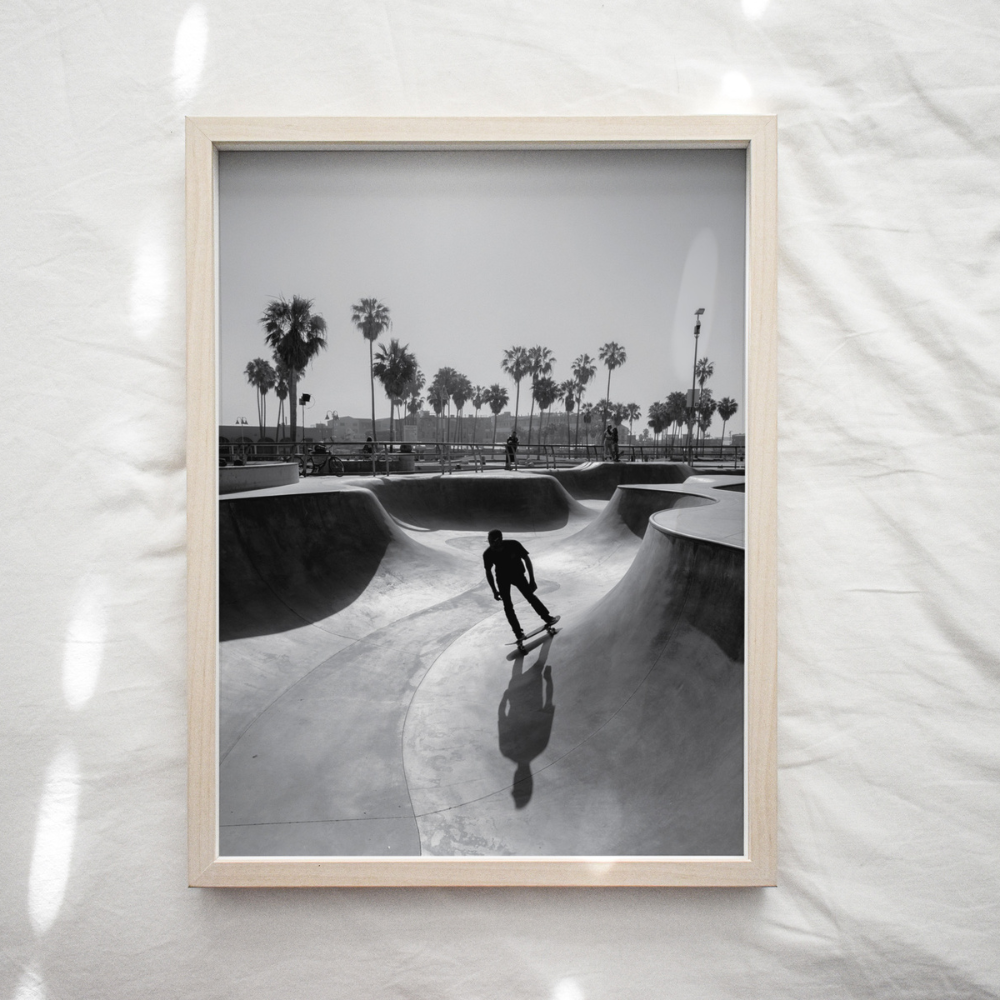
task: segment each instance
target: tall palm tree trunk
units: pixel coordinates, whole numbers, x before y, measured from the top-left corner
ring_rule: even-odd
[[[515,418],[512,432],[516,433],[517,428],[517,424],[519,409],[519,388],[520,384],[519,379],[516,383],[516,391],[515,414]]]
[[[296,404],[297,398],[297,377],[293,367],[289,377],[290,423],[290,434],[294,448],[296,442],[297,434],[297,409]]]
[[[374,388],[373,359],[373,340],[369,338],[370,358],[370,376],[371,398],[372,448],[371,458],[372,468],[372,475],[376,475],[376,459],[375,455],[377,440],[377,435],[375,423]]]
[[[373,359],[373,340],[369,340],[370,356],[370,376],[371,398],[371,412],[372,434],[373,443],[377,442],[375,419],[374,388]]]
[[[606,405],[605,408],[604,423],[607,427],[608,419],[608,413],[610,406],[610,385],[612,369],[609,366],[608,373],[608,377],[605,401]]]

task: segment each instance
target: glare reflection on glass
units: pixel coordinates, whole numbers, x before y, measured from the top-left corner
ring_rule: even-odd
[[[697,232],[688,249],[677,297],[671,342],[674,368],[678,371],[690,373],[692,368],[693,322],[696,309],[703,307],[706,311],[702,318],[699,346],[700,353],[705,353],[711,343],[715,312],[715,300],[718,272],[719,249],[717,236],[711,228],[705,227]]]
[[[43,788],[28,881],[28,912],[33,927],[40,936],[49,930],[61,909],[68,880],[76,829],[80,782],[80,778],[76,752],[72,747],[64,747],[58,753],[48,770]]]

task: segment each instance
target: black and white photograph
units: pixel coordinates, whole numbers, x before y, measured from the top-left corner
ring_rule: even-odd
[[[745,503],[747,392],[747,157],[744,149],[621,149],[221,151],[218,164],[218,838],[221,857],[742,857],[746,847]]]

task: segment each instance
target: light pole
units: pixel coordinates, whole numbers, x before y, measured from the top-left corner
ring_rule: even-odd
[[[701,323],[701,317],[705,311],[704,306],[695,311],[696,320],[694,331],[695,340],[691,395],[690,399],[689,412],[688,457],[689,463],[693,462],[692,445],[692,437],[696,411],[695,394],[695,389],[697,374],[698,346],[698,339],[700,335]]]
[[[299,403],[301,410],[301,419],[303,439],[303,444],[305,444],[306,438],[306,433],[304,419],[304,413],[305,405],[311,401],[311,395],[305,393],[300,396]]]

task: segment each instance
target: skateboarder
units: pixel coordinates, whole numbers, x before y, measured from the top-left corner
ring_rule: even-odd
[[[610,460],[614,460],[614,439],[611,424],[607,424],[603,436],[603,456],[605,461]]]
[[[513,607],[510,588],[516,587],[547,626],[554,624],[557,620],[534,594],[537,588],[534,577],[533,568],[528,552],[520,543],[513,539],[504,540],[501,530],[493,529],[488,534],[489,547],[484,551],[483,558],[486,576],[495,599],[503,602],[505,614],[520,648],[524,634]],[[527,570],[527,580],[525,576],[525,566]],[[493,575],[495,569],[496,583]]]
[[[519,444],[519,440],[515,430],[508,437],[505,444],[505,468],[508,472],[512,469],[517,472],[517,452]]]

